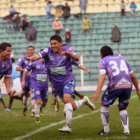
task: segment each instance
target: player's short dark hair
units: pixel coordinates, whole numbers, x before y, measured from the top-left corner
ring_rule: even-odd
[[[50,42],[51,40],[55,40],[59,42],[59,43],[62,42],[62,38],[58,35],[54,35],[50,38]]]
[[[6,47],[12,47],[12,45],[10,43],[4,42],[0,44],[0,50],[2,50],[2,51],[6,50]]]
[[[14,62],[15,64],[15,59],[13,58],[11,58],[13,64]]]
[[[113,53],[112,49],[108,46],[103,46],[100,51],[100,52],[102,55],[102,57],[107,57],[105,56],[113,55]]]
[[[30,48],[35,49],[34,46],[28,46],[27,49]]]

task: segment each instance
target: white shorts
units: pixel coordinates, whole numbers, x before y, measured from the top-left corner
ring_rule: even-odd
[[[15,90],[16,93],[13,95],[17,95],[22,93],[22,90],[20,78],[17,78],[13,80],[13,88],[12,86],[11,90]]]

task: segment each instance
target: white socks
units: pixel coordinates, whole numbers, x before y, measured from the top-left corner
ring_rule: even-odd
[[[77,107],[78,110],[85,102],[85,99],[83,99],[81,100],[75,101],[75,103]]]
[[[109,124],[109,114],[108,107],[102,106],[101,107],[101,116],[102,122],[104,126],[104,132],[106,133],[110,131]]]
[[[39,119],[40,115],[40,105],[35,104],[34,107],[35,113],[35,117]]]
[[[71,124],[73,111],[73,108],[71,103],[66,103],[64,106],[65,111],[66,115],[66,125],[71,128]]]
[[[124,134],[126,132],[130,133],[129,128],[129,120],[127,110],[123,110],[121,111],[120,112],[120,117],[122,124],[124,128]]]

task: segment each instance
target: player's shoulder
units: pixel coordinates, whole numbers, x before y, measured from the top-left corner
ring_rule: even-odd
[[[12,65],[12,59],[10,58],[6,60],[8,64]]]

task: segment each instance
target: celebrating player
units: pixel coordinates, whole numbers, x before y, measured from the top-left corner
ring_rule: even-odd
[[[108,86],[103,95],[102,94],[101,105],[101,116],[102,122],[105,128],[98,133],[99,135],[110,134],[109,121],[109,112],[108,107],[113,104],[116,99],[118,98],[119,100],[119,104],[118,106],[123,127],[124,127],[124,134],[126,135],[130,135],[128,116],[127,110],[126,110],[129,103],[130,98],[132,89],[132,83],[135,86],[137,94],[139,97],[140,100],[140,93],[137,79],[132,69],[125,58],[118,56],[113,55],[113,52],[111,48],[107,46],[105,46],[101,48],[100,53],[102,59],[99,63],[99,67],[100,77],[99,77],[97,89],[95,95],[92,96],[92,99],[93,103],[97,101],[99,97],[101,90],[104,84],[106,74],[108,76],[109,82]]]
[[[32,100],[35,100],[34,109],[35,113],[36,123],[39,123],[40,117],[40,105],[41,107],[41,111],[42,109],[46,104],[48,99],[47,90],[48,92],[48,82],[47,73],[47,69],[45,65],[45,59],[43,58],[39,60],[31,63],[30,64],[28,67],[27,66],[23,74],[22,85],[24,88],[25,84],[25,78],[27,74],[27,72],[32,71],[30,78],[31,78],[31,84],[30,88],[32,89]],[[41,103],[42,101],[42,105]]]
[[[64,106],[64,107],[66,111],[66,126],[62,127],[59,131],[64,132],[72,132],[71,125],[73,110],[75,110],[77,109],[84,104],[89,104],[93,107],[91,108],[95,108],[95,107],[85,96],[83,100],[75,101],[74,102],[73,95],[73,94],[75,87],[76,82],[74,77],[72,73],[72,60],[78,61],[79,59],[79,58],[71,47],[67,46],[62,46],[62,40],[60,36],[59,35],[55,35],[51,37],[50,40],[51,47],[49,47],[45,49],[41,52],[35,56],[26,58],[27,59],[31,61],[33,61],[37,60],[41,58],[46,58],[48,70],[49,70],[49,74],[51,75],[51,81],[53,85],[53,87],[55,91],[63,101],[65,105]]]
[[[11,95],[10,85],[10,81],[12,70],[12,62],[10,58],[12,50],[12,48],[11,44],[7,43],[8,42],[2,42],[4,43],[0,44],[0,79],[4,78],[2,77],[5,76],[4,79],[5,86],[8,94]],[[0,100],[3,104],[5,107],[5,104],[1,96],[1,88],[0,91]]]
[[[23,102],[24,104],[23,115],[26,116],[27,106],[28,101],[29,97],[30,85],[30,75],[29,72],[27,77],[26,75],[26,81],[25,79],[26,82],[25,87],[23,89],[23,95],[24,93]],[[21,83],[22,81],[22,77],[24,70],[29,64],[30,62],[24,58],[26,57],[24,56],[22,56],[18,61],[16,70],[21,72],[21,78],[20,76],[21,79]],[[27,49],[27,57],[30,57],[34,55],[34,47],[32,46],[28,46]]]

